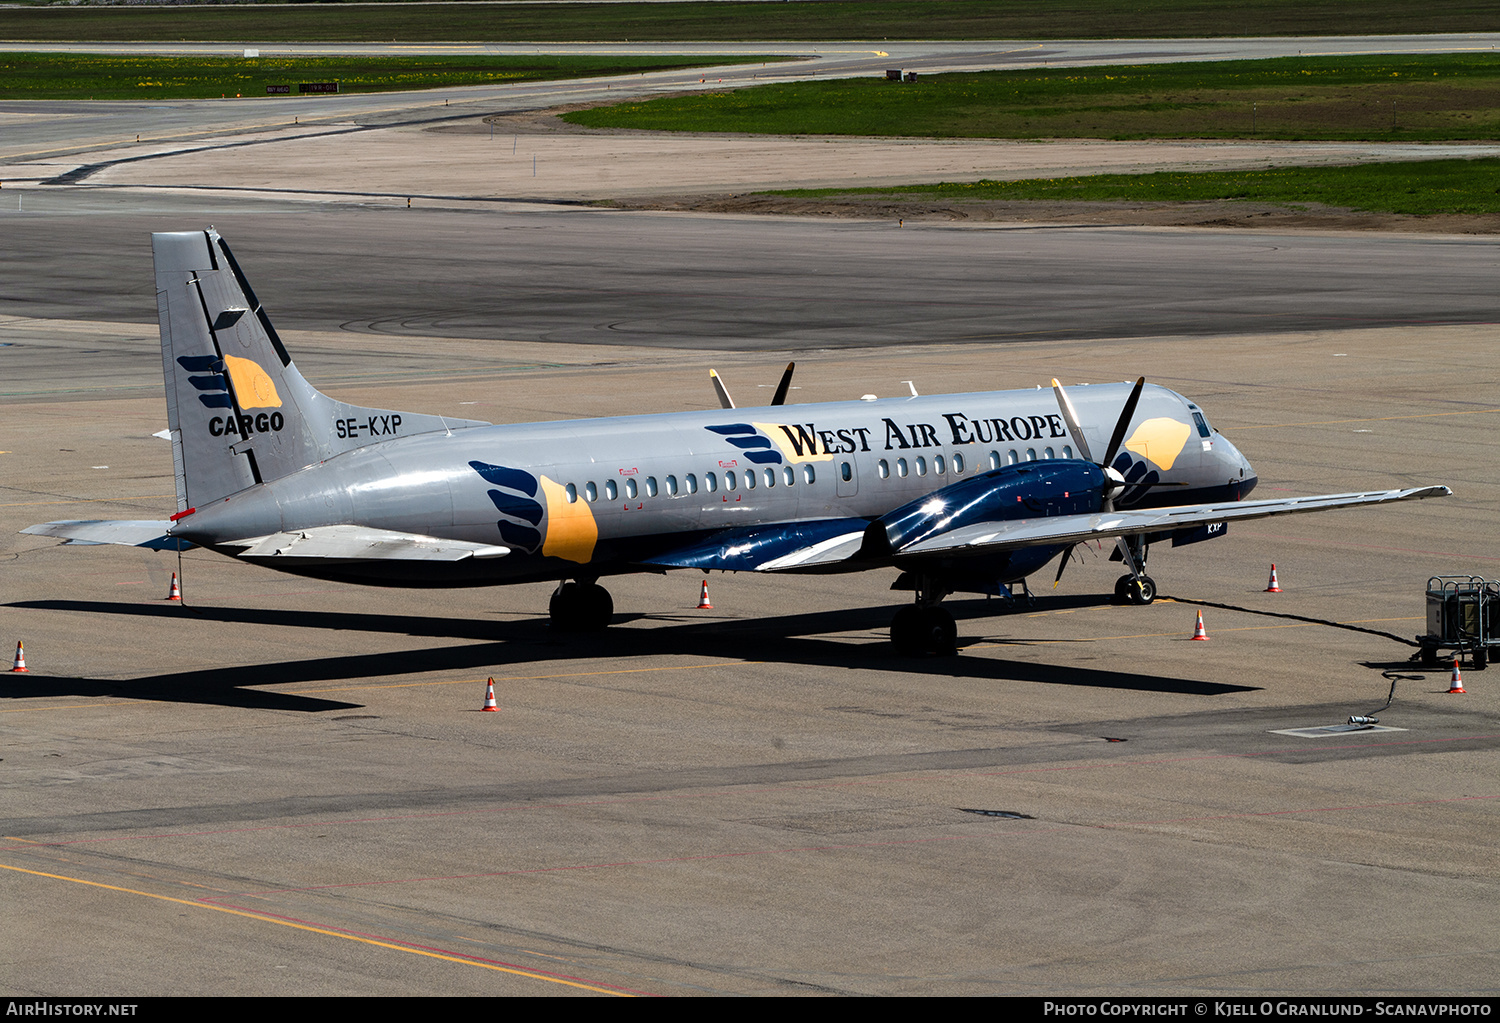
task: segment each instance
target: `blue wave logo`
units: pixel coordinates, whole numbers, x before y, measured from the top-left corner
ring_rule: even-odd
[[[187,377],[187,383],[202,393],[198,395],[199,400],[205,407],[212,408],[231,409],[233,405],[223,371],[225,365],[215,356],[181,356],[176,360],[182,368],[191,374],[207,374]]]
[[[746,459],[757,464],[782,464],[783,460],[781,453],[775,449],[773,443],[752,424],[742,423],[725,425],[704,427],[709,431],[721,436],[731,445],[742,450]]]
[[[542,535],[538,527],[544,514],[543,506],[535,499],[538,488],[537,478],[522,470],[470,460],[469,465],[483,479],[498,489],[490,489],[487,494],[503,517],[496,522],[500,535],[505,544],[533,553],[542,546]]]
[[[1150,493],[1150,484],[1160,483],[1160,474],[1154,469],[1150,469],[1145,462],[1133,458],[1129,452],[1121,451],[1113,462],[1112,467],[1121,474],[1127,485],[1114,500],[1115,507],[1128,507],[1136,504]]]

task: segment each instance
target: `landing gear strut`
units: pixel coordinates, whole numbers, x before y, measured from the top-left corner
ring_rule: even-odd
[[[610,623],[613,613],[612,598],[605,588],[591,581],[562,582],[552,596],[549,605],[550,618],[552,627],[564,632],[581,632],[602,630]]]
[[[930,653],[940,656],[953,656],[956,652],[956,622],[951,614],[938,603],[950,592],[930,579],[923,577],[916,581],[917,602],[899,609],[893,617],[890,628],[891,639],[897,653],[904,656],[920,656]]]

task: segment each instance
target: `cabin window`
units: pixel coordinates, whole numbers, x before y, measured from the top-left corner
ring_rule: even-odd
[[[920,477],[924,477],[927,473],[927,462],[925,457],[919,457],[915,461],[916,474]]]
[[[813,466],[809,464],[803,466],[803,472],[804,482],[812,485],[815,481],[815,471]]]
[[[756,488],[757,482],[755,471],[752,469],[746,471],[744,475],[744,487],[748,490],[752,490]]]
[[[1051,447],[1046,447],[1043,452],[1043,459],[1055,459],[1054,451]]]
[[[840,464],[840,476],[843,482],[850,482],[853,478],[853,472],[851,462],[845,461]]]
[[[634,477],[626,478],[625,487],[625,497],[628,499],[636,499],[638,492],[638,487]]]
[[[1071,447],[1065,444],[1062,449],[1062,457],[1066,459],[1072,459],[1074,456]]]
[[[705,473],[705,490],[710,493],[718,491],[718,478],[716,473],[712,472]]]
[[[598,496],[597,488],[594,482],[590,481],[586,483],[584,492],[586,500],[591,503],[596,501]]]
[[[785,485],[790,486],[794,485],[795,481],[795,474],[794,469],[790,466],[784,466],[783,473]]]
[[[696,493],[698,488],[697,479],[695,474],[688,474],[685,478],[685,482],[686,492],[691,495]]]
[[[675,497],[678,493],[678,482],[675,475],[668,475],[665,479],[666,492],[669,497]]]
[[[647,476],[645,484],[646,496],[654,498],[658,495],[658,484],[657,479],[653,476]]]
[[[774,469],[767,468],[763,470],[765,483],[768,488],[776,486],[776,474]]]
[[[1016,451],[1013,449],[1007,452],[1007,460],[1006,464],[1011,465],[1018,464],[1020,460]]]
[[[946,466],[944,456],[940,454],[934,456],[933,465],[934,473],[938,475],[943,475],[946,471]]]
[[[604,487],[604,492],[606,500],[613,501],[617,499],[618,495],[617,483],[613,480],[606,480]]]
[[[890,472],[890,467],[888,461],[884,459],[880,459],[877,465],[877,471],[879,478],[884,479],[889,478]]]
[[[1026,452],[1026,461],[1032,462],[1037,460],[1037,455],[1035,449],[1028,448]]]
[[[725,473],[725,490],[735,490],[738,484],[736,472],[732,470]]]
[[[898,477],[905,478],[908,474],[908,464],[904,458],[899,458],[896,462],[896,471]]]
[[[989,466],[991,470],[1000,468],[1001,463],[1000,454],[996,451],[991,451],[989,454]]]
[[[954,453],[952,457],[952,465],[954,474],[962,474],[965,470],[965,462],[962,453]]]
[[[576,503],[578,499],[578,494],[576,486],[572,483],[568,483],[565,487],[566,498],[568,503]]]

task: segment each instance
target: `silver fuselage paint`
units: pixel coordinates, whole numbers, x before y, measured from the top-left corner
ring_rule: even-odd
[[[283,531],[346,523],[513,548],[510,556],[467,565],[465,572],[441,581],[453,584],[589,577],[627,571],[654,551],[733,527],[839,518],[874,518],[944,486],[1005,463],[1078,456],[1050,390],[1020,390],[491,426],[431,432],[361,447],[215,502],[180,520],[173,532],[209,547]],[[1134,454],[1125,476],[1186,485],[1124,492],[1117,505],[1155,505],[1242,498],[1255,484],[1254,470],[1229,440],[1195,422],[1196,405],[1166,388],[1147,386],[1127,432],[1150,457]],[[1130,389],[1127,383],[1075,387],[1070,391],[1091,450],[1102,453]],[[294,559],[275,568],[347,577],[357,566],[298,563]]]

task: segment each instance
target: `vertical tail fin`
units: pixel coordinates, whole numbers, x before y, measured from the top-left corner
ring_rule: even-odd
[[[205,232],[155,233],[152,238],[167,403],[179,512],[196,507],[262,482],[273,480],[348,450],[401,436],[489,424],[426,415],[365,408],[336,401],[313,388],[299,373],[223,239],[212,229]]]

